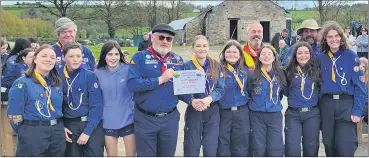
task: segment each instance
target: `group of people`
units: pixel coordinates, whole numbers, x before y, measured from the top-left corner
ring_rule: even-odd
[[[184,156],[199,156],[201,145],[203,150],[203,156],[301,156],[301,149],[304,156],[318,156],[319,144],[319,132],[322,131],[323,140],[326,156],[354,156],[357,146],[356,123],[360,121],[365,112],[364,108],[367,103],[368,63],[366,58],[358,58],[357,53],[349,49],[347,39],[340,25],[335,22],[327,22],[321,29],[314,20],[306,20],[298,31],[302,38],[292,46],[284,56],[285,63],[283,67],[280,63],[281,59],[274,46],[263,44],[263,29],[260,23],[249,24],[247,30],[248,42],[243,46],[236,40],[227,41],[217,60],[210,57],[209,45],[208,39],[202,35],[194,36],[191,50],[194,56],[186,63],[181,56],[171,50],[175,33],[174,29],[166,24],[159,24],[153,27],[149,47],[134,54],[128,63],[117,41],[108,41],[102,47],[97,65],[91,51],[86,47],[75,42],[77,27],[69,18],[61,18],[55,22],[55,31],[59,41],[53,45],[42,45],[37,50],[31,49],[26,55],[16,54],[21,62],[5,69],[11,72],[13,67],[23,67],[24,75],[15,80],[9,88],[8,105],[6,113],[10,123],[18,137],[16,156],[104,156],[104,146],[108,156],[118,156],[118,140],[121,136],[124,141],[126,156],[174,156],[176,151],[180,116],[176,106],[180,100],[188,104],[185,115],[184,137],[183,146]],[[199,70],[203,72],[206,80],[204,93],[174,95],[173,79],[174,71]],[[284,95],[288,98],[288,109],[283,116],[281,101]],[[29,50],[28,45],[21,52]],[[304,25],[312,22],[317,25]],[[283,130],[283,117],[286,125]],[[281,134],[284,130],[285,140]]]

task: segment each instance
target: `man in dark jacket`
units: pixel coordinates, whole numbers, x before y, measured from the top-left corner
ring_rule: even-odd
[[[290,40],[288,36],[288,31],[287,29],[283,29],[281,33],[276,33],[273,37],[271,43],[271,45],[275,48],[278,53],[280,53],[279,42],[282,38],[285,41],[286,45],[286,46],[290,46]]]
[[[150,40],[149,39],[149,34],[148,33],[144,33],[144,40],[141,42],[140,43],[138,47],[138,51],[146,50],[151,44]]]

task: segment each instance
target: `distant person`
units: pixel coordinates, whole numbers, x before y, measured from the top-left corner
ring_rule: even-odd
[[[357,48],[355,42],[355,38],[350,32],[351,30],[349,26],[346,26],[344,30],[344,35],[347,39],[348,44],[349,48],[355,52],[357,52]]]
[[[151,44],[151,41],[149,39],[149,34],[148,33],[144,33],[143,38],[144,36],[144,40],[141,42],[140,43],[138,47],[138,51],[146,50]]]
[[[282,38],[284,40],[286,45],[290,46],[290,38],[288,36],[288,31],[287,29],[283,29],[281,33],[276,33],[273,37],[271,43],[271,44],[276,50],[279,55],[280,51],[279,42]]]
[[[38,42],[37,43],[37,39],[33,38],[29,38],[29,39],[31,43],[31,47],[35,50],[37,50],[40,46]]]
[[[15,60],[21,51],[27,48],[30,48],[31,46],[31,42],[27,39],[23,38],[19,38],[15,40],[15,44],[13,48],[10,52],[7,59],[6,58],[6,62],[2,70],[2,74],[3,74],[7,73],[5,72],[13,68],[16,64]]]
[[[8,43],[6,39],[7,38],[1,37],[0,40],[0,46],[1,50],[0,48],[1,60],[1,67],[3,67],[6,62],[6,58],[7,59],[10,52],[10,46],[9,48]]]
[[[279,45],[279,49],[278,53],[279,52],[278,54],[280,62],[282,61],[284,56],[288,51],[290,47],[285,43],[285,40],[281,39],[280,38],[279,43],[278,47]]]
[[[368,28],[362,28],[361,31],[361,35],[358,36],[355,43],[356,43],[357,47],[357,52],[359,57],[364,57],[368,59]]]

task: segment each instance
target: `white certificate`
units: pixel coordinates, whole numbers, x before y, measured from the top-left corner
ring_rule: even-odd
[[[174,94],[174,95],[191,94],[200,93],[204,93],[205,91],[205,86],[206,82],[205,79],[205,75],[203,71],[197,70],[183,70],[181,71],[175,71],[173,76]]]

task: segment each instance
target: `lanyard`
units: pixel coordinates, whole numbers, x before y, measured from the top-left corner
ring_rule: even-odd
[[[66,69],[66,66],[65,66],[63,71],[66,78],[66,82],[68,87],[67,89],[67,93],[68,103],[69,101],[68,106],[73,110],[77,110],[80,106],[82,102],[82,98],[84,93],[81,93],[80,97],[79,104],[76,108],[73,108],[73,104],[72,89],[72,85],[76,79],[79,75],[79,73],[77,74],[71,82],[72,83],[69,83],[70,77]]]
[[[161,64],[162,75],[166,70],[167,68],[164,63],[166,61],[167,61],[169,58],[170,60],[172,55],[170,51],[168,56],[167,54],[167,56],[163,58],[158,56],[154,51],[151,45],[148,49],[148,50],[150,53],[155,59],[159,60],[159,61]]]
[[[337,67],[336,62],[341,56],[341,55],[338,57],[337,58],[333,57],[333,55],[330,50],[328,53],[328,55],[332,61],[332,81],[336,83],[336,78],[335,73],[337,73],[338,77],[342,79],[340,81],[343,86],[347,85],[347,80],[345,78],[345,73],[344,71],[342,76],[341,76],[338,71]]]
[[[242,96],[245,96],[244,89],[244,77],[242,83],[241,82],[241,81],[238,75],[237,74],[237,73],[233,67],[228,63],[227,64],[227,69],[231,72],[232,72],[237,82],[241,92]]]
[[[273,83],[274,77],[273,75],[273,80],[262,66],[261,68],[262,74],[265,78],[266,78],[270,85],[269,88],[270,86],[270,100],[274,99],[272,98],[273,92]]]
[[[52,111],[56,111],[55,110],[52,104],[51,99],[51,87],[49,87],[44,79],[41,75],[37,70],[34,70],[34,75],[37,81],[44,87],[46,91],[45,90],[45,94],[47,98],[47,103]]]
[[[311,88],[311,92],[309,97],[305,97],[304,92],[304,88],[306,76],[305,75],[300,67],[301,66],[297,66],[297,70],[299,75],[301,78],[301,90],[300,88],[302,96],[302,97],[307,100],[310,100],[312,96],[314,90],[314,86],[315,84],[313,81]]]

